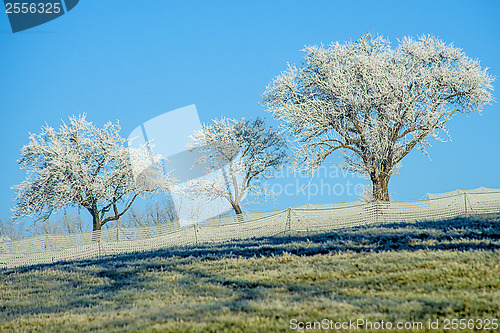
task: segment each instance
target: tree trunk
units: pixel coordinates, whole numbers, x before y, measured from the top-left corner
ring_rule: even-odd
[[[236,214],[239,223],[240,222],[244,222],[244,219],[241,208],[240,208],[239,204],[232,202],[231,203],[231,204]]]
[[[373,177],[371,178],[373,187],[373,198],[378,201],[389,201],[388,183],[390,178],[390,176],[380,176],[380,175],[377,177]]]
[[[93,215],[93,231],[96,231],[101,230],[102,224],[101,226],[101,222],[98,217],[99,216],[95,216],[98,214]]]
[[[102,228],[101,222],[99,218],[99,212],[95,211],[97,212],[91,212],[93,220],[93,226],[92,241],[94,242],[99,241],[100,237],[101,226]]]
[[[239,205],[237,204],[232,204],[234,210],[237,215],[240,214],[242,214],[242,211]]]

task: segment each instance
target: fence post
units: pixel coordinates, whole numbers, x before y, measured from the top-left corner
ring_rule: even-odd
[[[468,218],[469,216],[468,210],[467,207],[467,193],[465,192],[463,193],[464,197],[464,203],[465,213],[465,217]]]
[[[286,232],[290,233],[291,229],[291,208],[289,207],[287,211],[288,211],[287,214],[287,226],[285,228],[285,234]]]
[[[198,244],[198,239],[197,234],[196,223],[194,224],[193,225],[195,240],[195,244]]]

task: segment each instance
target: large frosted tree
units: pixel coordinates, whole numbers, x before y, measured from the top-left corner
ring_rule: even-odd
[[[203,198],[213,200],[221,198],[228,201],[236,214],[242,214],[241,203],[247,193],[255,198],[268,196],[272,194],[265,184],[265,180],[273,176],[273,171],[280,169],[285,161],[286,155],[284,149],[285,143],[279,133],[266,125],[262,119],[258,118],[254,120],[239,120],[223,118],[213,120],[211,124],[204,124],[201,130],[195,132],[189,147],[198,151],[201,156],[194,165],[205,165],[204,176],[190,181],[180,189],[192,198],[199,199]]]
[[[118,220],[131,206],[135,199],[139,196],[165,189],[171,184],[171,179],[163,174],[160,167],[161,157],[150,155],[146,146],[133,149],[127,147],[127,141],[119,135],[120,126],[109,122],[102,128],[98,128],[86,120],[85,115],[71,118],[69,124],[63,123],[58,131],[47,125],[43,127],[40,134],[31,134],[28,144],[22,148],[19,164],[27,171],[27,179],[22,183],[14,187],[17,191],[14,217],[31,216],[39,220],[45,220],[63,207],[74,205],[84,207],[92,216],[94,231],[99,230],[108,222]]]
[[[357,41],[342,43],[333,43],[329,46],[309,46],[304,49],[305,58],[301,66],[291,65],[271,82],[263,95],[263,102],[273,115],[292,136],[297,168],[304,172],[313,172],[335,151],[343,152],[344,162],[341,166],[352,172],[361,173],[371,180],[373,199],[389,201],[388,184],[390,177],[396,173],[403,158],[415,148],[426,154],[430,138],[441,139],[449,134],[445,125],[456,113],[481,112],[483,106],[492,100],[491,91],[493,78],[474,60],[465,55],[462,50],[433,36],[424,36],[417,39],[405,36],[394,49],[387,39],[366,34]]]

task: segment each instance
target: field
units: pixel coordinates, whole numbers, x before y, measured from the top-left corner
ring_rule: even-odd
[[[492,320],[500,318],[500,224],[497,218],[483,218],[360,227],[324,234],[264,238],[213,245],[175,248],[152,252],[110,257],[88,261],[79,261],[0,271],[0,331],[10,332],[35,331],[59,332],[82,331],[199,332],[294,332],[294,328],[314,326],[314,321],[333,329],[335,324],[363,323],[364,332],[381,332],[380,325],[407,325],[407,332],[451,332],[444,329],[469,325],[463,332],[482,326],[481,332],[500,331]],[[429,322],[438,324],[439,329],[428,329]]]

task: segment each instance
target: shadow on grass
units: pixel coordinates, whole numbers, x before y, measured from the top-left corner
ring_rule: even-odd
[[[277,256],[287,253],[303,256],[308,256],[333,252],[346,252],[415,251],[424,249],[431,250],[454,250],[458,251],[479,250],[486,250],[491,251],[500,249],[500,222],[496,220],[479,220],[464,218],[435,222],[397,223],[356,227],[343,229],[332,232],[317,234],[253,238],[246,240],[235,240],[231,242],[174,248],[142,253],[137,253],[120,256],[114,256],[105,260],[143,259],[151,257],[193,257],[201,259],[219,259],[223,257],[240,257],[244,258]]]

